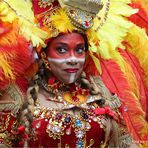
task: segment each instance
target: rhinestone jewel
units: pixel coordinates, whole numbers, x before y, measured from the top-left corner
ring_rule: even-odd
[[[40,111],[40,109],[39,111],[38,109],[34,111],[34,115],[36,116],[39,115]]]
[[[124,106],[124,110],[125,112],[128,111],[128,107],[126,106]]]
[[[79,138],[83,138],[84,134],[83,131],[77,131],[76,133],[76,137]]]
[[[66,134],[69,135],[71,134],[71,128],[69,128],[66,130]]]
[[[48,122],[48,119],[45,119],[45,122]]]
[[[91,126],[88,122],[86,125],[86,129],[89,129],[87,130],[91,129]]]
[[[95,117],[94,116],[93,121],[97,122],[97,118]]]
[[[51,126],[52,125],[48,124],[47,129],[50,130],[51,130]]]
[[[38,122],[36,125],[37,130],[39,127],[40,129],[41,123],[41,122]]]
[[[52,132],[55,133],[60,133],[61,131],[60,127],[56,126],[55,125],[52,129]]]
[[[40,115],[42,117],[40,118],[44,118],[45,113],[44,112]]]

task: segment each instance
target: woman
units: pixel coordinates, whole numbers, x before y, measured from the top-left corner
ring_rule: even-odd
[[[121,47],[129,48],[133,46],[130,41],[132,34],[130,31],[131,28],[137,30],[136,26],[128,21],[125,17],[129,16],[137,11],[130,8],[127,4],[129,2],[121,0],[118,4],[114,0],[108,1],[84,1],[80,2],[76,0],[66,1],[57,0],[50,1],[32,1],[34,13],[36,18],[40,23],[40,27],[48,33],[46,40],[47,48],[37,48],[39,67],[38,71],[31,80],[26,96],[22,100],[19,93],[17,100],[21,100],[16,112],[17,116],[12,116],[13,107],[2,108],[1,110],[4,123],[9,123],[9,128],[6,127],[1,137],[2,144],[17,146],[21,146],[27,143],[29,147],[98,147],[102,146],[122,147],[126,147],[132,144],[131,138],[128,132],[131,134],[133,139],[138,142],[141,139],[146,142],[146,133],[143,126],[145,124],[143,111],[137,99],[139,97],[144,103],[145,98],[144,83],[138,83],[137,81],[141,82],[141,77],[139,77],[140,70],[137,72],[130,53],[116,48]],[[18,2],[7,2],[5,1],[0,3],[4,3],[8,6],[3,10],[7,9],[13,11],[12,16],[16,15],[16,19],[19,23],[17,24],[24,24],[19,28],[21,33],[23,32],[26,39],[31,39],[33,45],[44,44],[38,37],[42,38],[45,34],[38,29],[38,25],[33,25],[32,9],[30,1],[23,1],[20,3],[21,9],[15,4]],[[8,117],[6,114],[8,110],[12,119],[7,122]],[[24,84],[20,84],[17,90],[23,88]],[[29,26],[25,32],[23,25]],[[8,98],[2,94],[1,100]],[[26,9],[30,12],[28,17],[26,12],[24,13]],[[12,93],[6,93],[8,96],[14,92],[11,88]],[[121,98],[120,100],[114,92],[118,94]],[[14,123],[16,125],[14,129],[11,128]],[[13,136],[8,140],[9,134]],[[25,77],[28,77],[27,73],[25,71]],[[116,8],[123,10],[119,12]],[[144,110],[147,109],[144,104]]]
[[[41,63],[41,67],[40,72],[36,75],[32,81],[33,86],[30,87],[28,92],[30,96],[28,102],[31,102],[29,106],[24,106],[22,114],[26,117],[30,111],[32,100],[37,104],[34,111],[35,121],[33,122],[33,126],[35,135],[33,135],[32,139],[29,139],[29,146],[38,147],[42,146],[43,147],[99,147],[105,144],[105,146],[109,144],[115,147],[120,146],[122,147],[131,144],[131,140],[123,124],[120,128],[122,129],[119,134],[118,127],[116,121],[121,123],[122,117],[118,113],[118,109],[121,105],[119,100],[116,95],[111,95],[99,77],[95,77],[91,75],[85,73],[84,63],[88,48],[86,37],[82,34],[76,32],[56,36],[57,37],[50,40],[46,49],[41,54],[41,58],[44,63]],[[117,136],[121,136],[119,141],[116,139],[120,138]],[[126,141],[127,143],[122,142]],[[36,136],[34,140],[34,136]]]

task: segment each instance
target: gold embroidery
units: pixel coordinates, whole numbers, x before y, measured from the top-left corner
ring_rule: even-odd
[[[7,94],[11,96],[12,100],[13,101],[0,101],[0,111],[9,111],[7,110],[12,111],[10,112],[14,115],[16,115],[18,111],[19,110],[23,100],[24,100],[24,96],[23,94],[17,85],[13,84],[9,86],[6,90],[7,93],[9,93]]]
[[[62,122],[60,123],[54,120],[51,120],[53,121],[49,120],[52,121],[50,123],[49,125],[48,123],[47,129],[48,130],[46,130],[50,137],[53,137],[54,141],[56,139],[60,139],[61,135],[64,135],[64,129],[62,125]]]
[[[14,141],[17,137],[17,135],[12,135],[12,133],[7,132],[9,131],[4,131],[6,132],[2,133],[4,137],[3,138],[4,142],[3,140],[3,144],[5,144],[12,147],[14,143],[13,144],[13,139]]]
[[[17,127],[17,120],[16,122],[15,117],[19,110],[23,100],[24,100],[24,96],[23,94],[17,85],[13,84],[6,88],[5,92],[10,96],[12,100],[4,101],[0,101],[0,110],[2,113],[2,115],[0,115],[0,135],[1,143],[8,146],[13,146],[14,142],[17,138],[17,135],[14,135],[12,131],[15,131]]]
[[[54,0],[39,0],[38,4],[40,7],[41,8],[46,8],[48,6],[52,6],[52,2],[53,4]]]
[[[60,142],[58,144],[58,148],[61,148],[62,147],[61,136],[60,136],[59,140]]]
[[[75,116],[73,116],[67,113],[58,111],[53,109],[44,108],[36,107],[34,116],[38,118],[38,119],[43,118],[48,122],[48,124],[46,128],[46,132],[48,133],[49,137],[52,137],[55,141],[55,139],[59,139],[59,142],[57,147],[60,148],[65,146],[67,145],[64,145],[62,147],[61,138],[64,135],[71,135],[71,132],[68,130],[72,128],[74,131],[76,139],[76,147],[85,147],[87,146],[86,141],[86,137],[87,131],[90,131],[91,127],[90,120],[94,120],[93,121],[98,123],[100,126],[104,127],[102,124],[101,120],[102,120],[106,117],[99,115],[101,116],[96,116],[91,109],[87,110],[81,110],[80,113]],[[94,144],[94,140],[92,139],[91,139],[89,144],[88,147],[89,148]],[[38,122],[35,126],[37,129],[40,128],[40,122]]]
[[[94,139],[90,139],[90,144],[85,148],[91,148],[94,144]]]
[[[10,115],[7,115],[6,119],[2,116],[0,116],[0,132],[4,132],[8,127],[10,119]]]
[[[5,139],[3,138],[7,137],[6,133],[0,133],[0,139]]]
[[[65,144],[65,148],[70,148],[68,144]]]

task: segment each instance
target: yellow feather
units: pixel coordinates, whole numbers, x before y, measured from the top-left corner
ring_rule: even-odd
[[[0,46],[10,45],[11,47],[12,44],[16,44],[17,40],[17,35],[15,34],[18,34],[19,28],[17,22],[15,22],[11,24],[11,28],[8,33],[5,34],[0,36]]]
[[[53,14],[53,16],[52,14],[50,18],[52,22],[52,23],[56,29],[60,32],[65,33],[72,32],[73,30],[77,30],[72,24],[67,15],[65,10],[63,9],[59,9],[60,10],[56,10],[58,11]]]
[[[90,52],[90,55],[94,63],[96,68],[101,75],[102,71],[101,66],[100,64],[100,60],[99,62],[98,58],[97,58],[93,55],[94,54]]]
[[[17,20],[18,23],[20,28],[20,32],[28,41],[32,41],[32,43],[34,47],[36,46],[38,47],[40,43],[43,46],[45,46],[44,41],[47,37],[47,32],[44,31],[39,28],[35,22],[35,19],[34,14],[32,8],[32,4],[30,0],[10,0],[5,0],[0,2],[0,15],[0,19],[5,22],[9,22],[12,23],[12,22]]]
[[[145,78],[144,80],[147,87],[148,87],[148,36],[146,34],[145,30],[138,27],[139,26],[133,25],[132,28],[130,28],[129,32],[126,38],[126,40],[130,45],[132,47],[128,48],[128,51],[134,55],[139,60],[140,64],[143,69],[145,74]]]
[[[11,11],[11,10],[5,2],[1,1],[0,2],[0,12],[1,16],[0,14],[0,19],[5,22],[9,22],[12,23],[15,18],[16,20],[16,16],[15,12]]]
[[[6,55],[4,53],[0,53],[0,68],[6,77],[7,78],[15,79],[14,75],[11,69],[11,67],[7,60]],[[0,80],[3,80],[3,76],[2,78],[0,73]]]
[[[32,10],[32,4],[30,0],[18,0],[20,1],[16,0],[4,0],[4,1],[7,5],[10,10],[14,10],[13,11],[17,16],[21,17],[26,20],[31,21],[29,22],[33,23],[35,19],[34,14]]]
[[[140,98],[139,86],[138,85],[136,77],[132,68],[129,64],[127,60],[126,62],[118,51],[114,50],[115,51],[111,51],[112,59],[114,59],[121,69],[125,76],[129,84],[130,88],[135,96],[137,97],[135,98]]]
[[[99,48],[97,44],[97,52],[102,58],[107,59],[111,59],[112,57],[112,51],[116,50],[119,47],[124,49],[125,48],[122,44],[122,42],[127,34],[127,33],[132,25],[125,17],[129,16],[137,12],[138,11],[137,9],[133,9],[126,4],[130,3],[130,0],[111,0],[110,2],[110,6],[109,13],[107,19],[107,20],[103,26],[96,32],[96,40],[99,40]],[[98,24],[98,18],[95,18],[94,21],[94,25],[92,29],[90,30],[94,30],[97,28]],[[92,45],[91,36],[90,34],[88,38],[90,45]],[[91,33],[94,34],[94,32]],[[93,50],[94,48],[94,47],[92,48]],[[91,48],[89,49],[91,50]]]

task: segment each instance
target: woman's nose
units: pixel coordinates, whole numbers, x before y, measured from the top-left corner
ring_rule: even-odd
[[[78,62],[76,57],[69,57],[71,58],[67,59],[67,64],[69,65],[73,65],[71,66],[77,65]]]
[[[69,50],[69,57],[75,57],[76,55],[75,56],[75,51],[76,50],[73,49]]]
[[[69,62],[66,64],[73,66],[77,65],[77,62]]]

